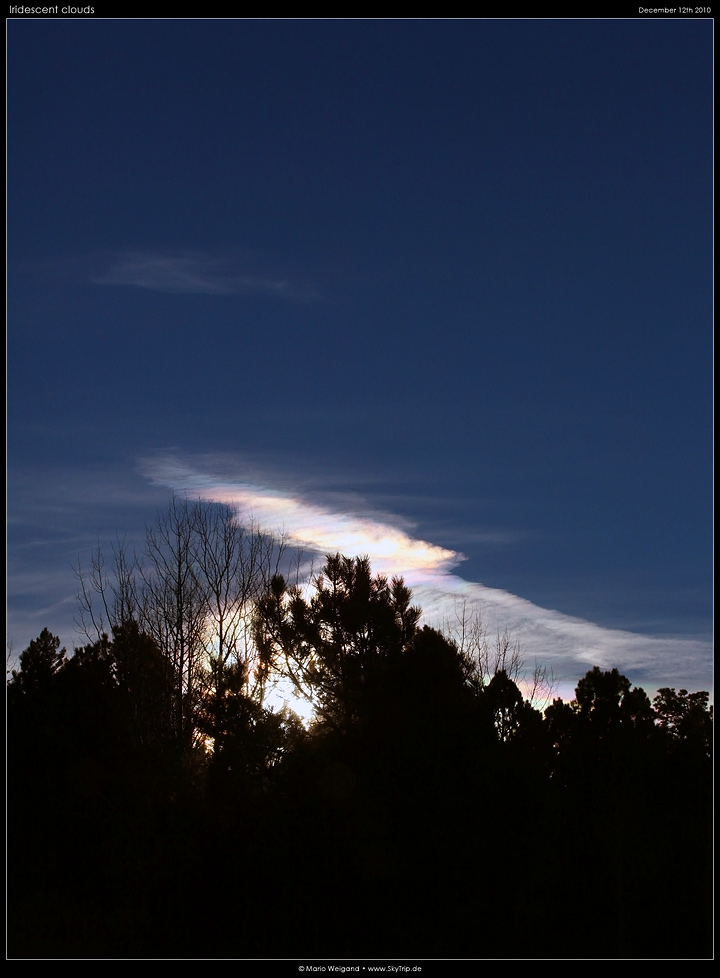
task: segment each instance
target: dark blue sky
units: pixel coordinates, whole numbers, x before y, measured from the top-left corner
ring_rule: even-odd
[[[296,20],[10,20],[8,24],[8,638],[18,651],[46,625],[72,646],[75,582],[69,565],[117,532],[137,537],[174,488],[238,484],[331,514],[362,516],[464,556],[451,578],[507,595],[507,622],[522,632],[529,656],[548,654],[517,598],[613,630],[614,641],[557,658],[576,682],[580,663],[618,666],[638,683],[710,688],[712,613],[712,140],[713,39],[712,20]],[[625,650],[617,629],[648,638],[641,657]]]

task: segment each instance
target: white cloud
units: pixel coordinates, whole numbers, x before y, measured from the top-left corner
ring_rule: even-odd
[[[308,293],[286,280],[252,273],[242,268],[243,262],[237,259],[205,256],[198,254],[167,254],[137,251],[121,254],[112,257],[106,270],[91,277],[94,284],[122,286],[132,286],[162,293],[179,294],[199,294],[229,296],[255,292],[289,298],[305,297]]]
[[[480,613],[490,635],[507,628],[520,641],[529,663],[536,661],[551,668],[561,682],[560,695],[570,699],[575,683],[594,665],[607,669],[616,667],[650,691],[662,686],[711,688],[712,652],[710,643],[701,639],[649,636],[603,627],[535,604],[509,592],[464,580],[455,570],[463,559],[462,555],[437,544],[415,538],[402,518],[360,510],[355,497],[348,496],[350,504],[343,507],[340,494],[335,493],[333,505],[321,504],[306,495],[219,477],[201,465],[174,455],[143,460],[143,472],[155,483],[203,500],[226,503],[236,509],[240,518],[251,519],[270,532],[283,533],[291,544],[320,557],[337,551],[349,556],[368,555],[375,572],[403,575],[429,624],[440,625],[453,618],[459,601]]]

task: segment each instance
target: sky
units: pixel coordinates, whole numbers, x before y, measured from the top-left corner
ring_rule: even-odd
[[[78,644],[75,567],[118,540],[141,549],[144,530],[175,492],[228,503],[321,562],[324,553],[369,554],[374,570],[404,575],[431,625],[449,621],[462,603],[481,614],[491,634],[509,628],[528,658],[551,667],[566,700],[588,668],[616,668],[652,693],[661,686],[712,690],[712,407],[712,146],[713,36],[711,19],[95,20],[7,20],[7,643],[14,657],[46,626],[70,648]]]

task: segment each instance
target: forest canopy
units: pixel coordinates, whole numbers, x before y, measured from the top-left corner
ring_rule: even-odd
[[[242,527],[229,509],[175,498],[148,530],[142,556],[117,545],[107,565],[100,551],[80,578],[79,621],[87,642],[69,654],[46,628],[21,654],[8,682],[9,957],[470,957],[706,957],[712,948],[712,708],[707,691],[660,689],[653,699],[615,669],[594,668],[578,679],[574,701],[552,698],[552,676],[537,666],[528,676],[521,648],[507,633],[490,642],[479,621],[462,615],[460,632],[428,627],[402,578],[374,574],[367,558],[331,554],[307,586],[282,543],[253,526]],[[314,710],[310,722],[269,704],[267,693],[279,676]],[[340,884],[351,889],[363,914],[326,896]]]

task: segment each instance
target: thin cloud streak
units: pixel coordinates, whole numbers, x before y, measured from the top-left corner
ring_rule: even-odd
[[[269,532],[283,534],[290,544],[319,556],[338,551],[348,556],[368,555],[375,572],[402,575],[423,609],[425,621],[437,627],[451,626],[460,605],[480,614],[490,636],[507,629],[520,641],[529,664],[535,661],[553,669],[564,698],[571,698],[575,683],[594,665],[607,669],[615,667],[651,691],[664,686],[710,689],[712,674],[712,651],[710,643],[699,639],[649,636],[608,628],[537,605],[512,593],[465,580],[454,570],[464,559],[461,553],[412,537],[405,522],[385,514],[377,517],[351,509],[321,505],[300,495],[278,491],[265,486],[221,479],[177,455],[143,459],[140,470],[154,483],[202,500],[227,504],[236,510],[240,520],[252,520]]]
[[[233,296],[251,293],[262,293],[283,298],[299,299],[310,295],[298,285],[285,280],[244,273],[237,269],[238,260],[208,257],[197,254],[166,254],[137,251],[114,256],[110,262],[110,268],[103,272],[91,276],[91,281],[97,285],[128,286],[169,294],[199,294],[221,296]]]

